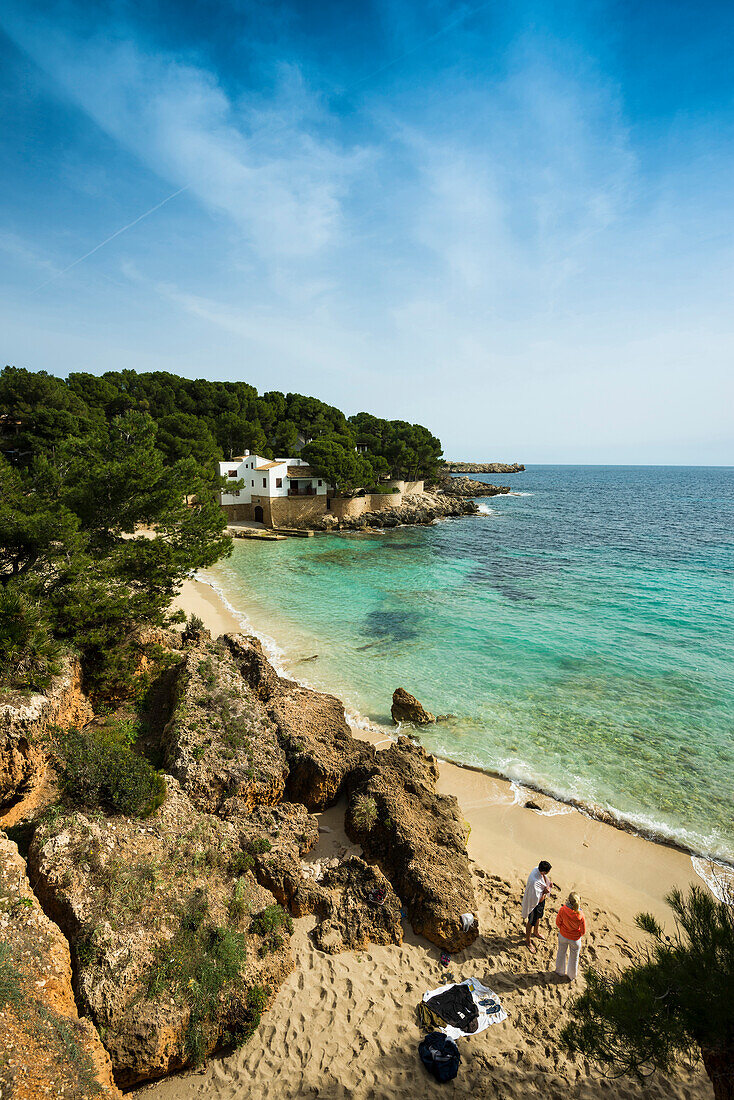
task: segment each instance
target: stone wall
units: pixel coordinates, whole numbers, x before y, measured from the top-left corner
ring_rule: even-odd
[[[317,520],[322,518],[326,512],[327,497],[323,495],[312,496],[262,498],[262,503],[266,525],[272,527],[292,527],[296,528],[309,527]]]
[[[251,504],[230,504],[221,506],[228,521],[235,522],[245,520],[251,520],[253,517],[253,509]]]
[[[401,493],[391,493],[387,494],[368,494],[363,496],[351,498],[332,498],[330,512],[337,520],[348,519],[354,519],[368,512],[384,511],[401,506],[403,498]]]

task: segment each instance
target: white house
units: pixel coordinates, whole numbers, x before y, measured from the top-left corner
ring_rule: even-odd
[[[219,463],[220,476],[243,483],[241,488],[221,493],[220,502],[230,519],[251,519],[272,526],[285,525],[290,521],[307,513],[324,513],[327,509],[327,483],[313,472],[305,460],[298,458],[283,458],[271,460],[245,451],[244,455]]]

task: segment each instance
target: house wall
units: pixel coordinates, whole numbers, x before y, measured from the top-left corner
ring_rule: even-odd
[[[424,491],[424,483],[423,479],[418,481],[410,481],[404,482],[403,492],[405,495],[416,494],[422,494]]]

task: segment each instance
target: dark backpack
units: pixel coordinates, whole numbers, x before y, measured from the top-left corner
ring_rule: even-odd
[[[444,1083],[453,1079],[457,1076],[461,1057],[456,1043],[440,1032],[433,1032],[424,1038],[420,1043],[418,1049],[421,1060],[426,1068],[439,1082]]]

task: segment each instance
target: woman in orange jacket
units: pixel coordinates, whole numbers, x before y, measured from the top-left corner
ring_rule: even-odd
[[[558,949],[556,963],[556,972],[570,981],[577,977],[580,952],[586,928],[584,915],[580,908],[580,899],[577,893],[573,892],[568,895],[567,902],[561,906],[556,918],[556,926],[558,930]]]

